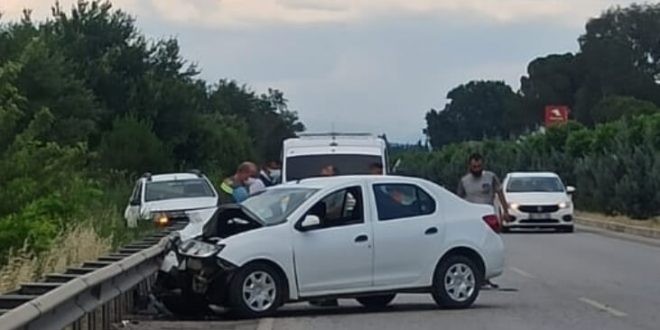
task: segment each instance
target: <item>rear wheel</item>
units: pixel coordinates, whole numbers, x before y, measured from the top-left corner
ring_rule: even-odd
[[[435,272],[432,290],[432,294],[435,301],[440,307],[454,309],[461,309],[470,307],[474,302],[478,296],[483,277],[474,261],[467,257],[462,255],[452,255],[445,259],[437,268]]]
[[[380,295],[360,297],[356,298],[359,303],[365,307],[369,308],[378,309],[387,307],[395,298],[397,294],[387,294],[385,295]]]

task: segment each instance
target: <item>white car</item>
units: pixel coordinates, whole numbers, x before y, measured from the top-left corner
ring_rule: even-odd
[[[552,228],[567,232],[574,232],[574,209],[572,198],[575,188],[570,186],[565,187],[558,175],[554,173],[538,172],[519,172],[508,174],[503,182],[503,189],[508,205],[509,212],[512,217],[512,221],[503,223],[503,232],[515,228]]]
[[[235,314],[244,317],[259,317],[271,314],[284,303],[324,298],[355,298],[363,305],[374,308],[387,306],[400,293],[430,293],[439,305],[448,308],[467,308],[476,300],[483,282],[502,274],[504,261],[503,243],[498,233],[498,220],[491,207],[468,203],[438,185],[422,179],[390,176],[336,176],[338,177],[308,179],[272,187],[240,204],[220,207],[203,226],[203,234],[195,239],[183,239],[177,242],[160,269],[180,285],[172,291],[182,292],[183,296],[163,301],[172,312],[180,314],[201,313],[209,304],[229,307]]]
[[[218,195],[215,189],[207,177],[197,171],[190,173],[175,173],[155,175],[145,174],[137,181],[128,205],[124,214],[125,219],[129,228],[137,227],[139,221],[157,221],[163,224],[173,221],[183,220],[187,218],[186,211],[211,208],[217,207]]]

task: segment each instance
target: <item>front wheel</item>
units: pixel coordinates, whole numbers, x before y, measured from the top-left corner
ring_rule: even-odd
[[[385,295],[380,295],[360,297],[356,298],[359,303],[365,307],[369,308],[378,309],[387,307],[395,298],[397,294],[387,294]]]
[[[482,276],[475,263],[470,258],[460,255],[454,255],[449,257],[440,264],[435,271],[432,289],[432,295],[435,301],[440,307],[454,309],[461,309],[470,307],[476,299],[479,293],[482,280]]]
[[[284,280],[274,268],[264,263],[255,263],[247,266],[238,271],[230,283],[229,294],[229,298],[232,310],[236,316],[244,318],[258,318],[271,315],[284,301]]]

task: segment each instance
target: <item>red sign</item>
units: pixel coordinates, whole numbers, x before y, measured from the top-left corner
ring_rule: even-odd
[[[556,124],[560,123],[564,123],[568,121],[568,117],[571,110],[566,106],[546,106],[545,111],[545,123],[546,127]]]

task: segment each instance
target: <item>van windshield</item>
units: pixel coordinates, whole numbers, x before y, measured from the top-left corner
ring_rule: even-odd
[[[285,164],[286,178],[287,181],[293,181],[307,178],[320,176],[321,169],[330,165],[335,167],[338,175],[362,175],[370,173],[370,167],[374,164],[382,164],[382,157],[377,155],[349,154],[324,154],[322,155],[311,155],[288,157]]]

